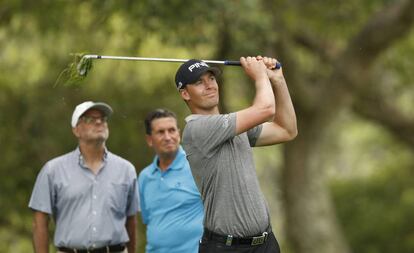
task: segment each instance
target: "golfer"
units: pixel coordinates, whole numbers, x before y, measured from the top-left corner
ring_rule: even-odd
[[[71,123],[72,131],[78,140],[79,146],[73,151],[50,161],[45,164],[38,176],[30,200],[29,207],[34,211],[33,230],[34,249],[36,253],[49,253],[48,234],[49,215],[53,217],[55,224],[54,244],[59,252],[82,253],[126,252],[125,248],[131,253],[135,253],[136,214],[139,208],[136,184],[136,171],[132,164],[107,150],[105,143],[109,135],[107,120],[112,113],[112,108],[105,103],[88,101],[78,105],[73,112]]]
[[[255,88],[255,96],[251,105],[239,111],[227,114],[220,114],[218,107],[219,100],[218,87],[216,78],[220,73],[219,69],[208,65],[203,61],[192,59],[181,65],[177,71],[175,78],[176,85],[182,98],[186,103],[192,114],[186,118],[186,125],[183,132],[183,146],[186,152],[196,184],[201,194],[205,210],[204,231],[198,252],[280,252],[279,246],[271,228],[268,206],[260,189],[255,169],[251,147],[271,145],[288,141],[294,139],[297,134],[296,118],[293,106],[283,74],[281,69],[273,69],[277,62],[274,58],[258,57],[241,57],[240,62],[246,74],[253,80]]]

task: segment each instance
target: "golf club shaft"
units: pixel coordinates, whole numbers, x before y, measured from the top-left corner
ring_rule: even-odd
[[[94,55],[85,55],[82,57],[90,59],[104,59],[119,60],[123,60],[144,61],[151,61],[170,62],[185,62],[189,60],[190,59],[184,59],[164,58],[158,58],[138,57],[117,56],[116,56]],[[236,66],[241,66],[241,65],[240,61],[232,61],[226,60],[222,61],[212,60],[201,60],[207,63],[214,64],[220,64]],[[278,62],[277,62],[275,67],[276,69],[280,69],[282,65]]]

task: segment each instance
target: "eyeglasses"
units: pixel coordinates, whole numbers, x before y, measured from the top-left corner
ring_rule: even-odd
[[[84,123],[89,124],[94,124],[98,122],[99,119],[100,123],[106,123],[108,121],[108,117],[107,116],[99,117],[87,116],[83,116],[80,118]]]

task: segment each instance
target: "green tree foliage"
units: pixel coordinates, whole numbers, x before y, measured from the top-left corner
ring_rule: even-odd
[[[338,214],[345,232],[355,252],[379,253],[380,252],[391,252],[408,253],[413,251],[414,237],[414,219],[411,217],[414,210],[413,200],[414,202],[414,184],[412,167],[412,163],[411,166],[404,167],[398,166],[381,171],[368,178],[364,178],[349,180],[342,180],[334,185],[333,190]]]

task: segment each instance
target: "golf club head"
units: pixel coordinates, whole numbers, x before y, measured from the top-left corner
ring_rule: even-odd
[[[78,64],[77,65],[77,71],[79,75],[83,77],[87,76],[87,75],[89,71],[92,67],[92,59],[86,56],[83,56],[80,60]]]

